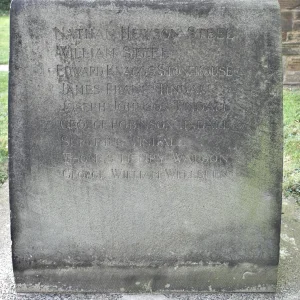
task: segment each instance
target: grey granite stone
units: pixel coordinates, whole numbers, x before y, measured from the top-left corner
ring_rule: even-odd
[[[11,11],[10,105],[10,194],[14,269],[17,292],[108,292],[145,293],[250,291],[269,292],[275,291],[279,253],[282,163],[282,92],[279,6],[276,0],[166,1],[55,1],[13,0]]]

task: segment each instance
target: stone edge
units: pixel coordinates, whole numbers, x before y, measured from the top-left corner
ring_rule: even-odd
[[[22,271],[15,271],[16,287],[18,293],[77,293],[83,292],[94,293],[168,293],[227,292],[244,292],[271,293],[276,292],[277,276],[277,266],[273,266],[261,267],[253,264],[243,263],[232,267],[224,264],[203,266],[199,265],[163,267],[140,267],[140,268],[128,266],[118,267],[97,267],[75,268],[63,268],[33,269]]]

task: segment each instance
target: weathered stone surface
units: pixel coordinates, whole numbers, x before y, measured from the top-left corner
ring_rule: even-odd
[[[299,8],[300,6],[300,0],[279,0],[279,2],[281,9],[292,9]]]
[[[291,56],[287,58],[287,64],[288,62],[287,69],[289,71],[300,71],[300,59],[297,55],[296,57]]]
[[[300,53],[300,43],[292,43],[294,44],[285,43],[282,48],[282,52],[284,56],[288,56],[286,57],[282,57],[285,59],[292,55],[297,56],[299,57]]]
[[[284,72],[284,84],[290,85],[291,84],[295,85],[299,85],[300,83],[299,79],[300,75],[299,71],[292,70],[294,67],[294,60],[300,57],[296,58],[300,52],[299,44],[300,40],[300,23],[299,19],[300,13],[299,9],[292,5],[292,1],[287,1],[285,4],[290,4],[289,9],[285,6],[283,2],[280,3],[282,8],[281,13],[282,35],[283,48]],[[293,56],[295,57],[288,57]]]
[[[13,258],[17,288],[19,292],[76,291],[101,292],[236,291],[275,291],[278,260],[281,201],[282,149],[280,15],[277,0],[237,0],[176,2],[172,1],[132,1],[128,2],[92,1],[29,1],[13,0],[11,12],[10,118],[10,196],[12,216]]]
[[[288,32],[292,31],[293,27],[293,23],[294,17],[293,11],[289,10],[285,10],[281,12],[281,19],[282,31],[284,32]]]
[[[295,50],[295,55],[297,56],[287,56],[283,58],[283,65],[286,71],[284,75],[284,83],[288,85],[298,85],[300,81],[300,59],[298,55],[299,55],[299,48],[297,53]],[[291,48],[286,48],[290,50],[289,53],[292,53]],[[286,51],[283,52],[286,53]]]

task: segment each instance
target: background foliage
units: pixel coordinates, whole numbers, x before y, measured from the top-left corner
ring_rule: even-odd
[[[8,112],[7,114],[8,108],[8,103],[7,98],[8,100],[8,73],[6,72],[0,72],[0,185],[7,179],[8,175],[7,169],[8,153]]]
[[[9,16],[4,14],[0,15],[0,65],[3,64],[8,64],[9,56]]]
[[[0,13],[8,12],[10,8],[10,4],[11,0],[0,0]]]

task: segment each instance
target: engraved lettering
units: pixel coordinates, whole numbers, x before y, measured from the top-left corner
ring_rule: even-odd
[[[62,172],[64,178],[72,180],[78,180],[82,179],[87,180],[100,180],[104,179],[103,174],[104,173],[100,170],[95,171],[91,170],[78,170],[68,169],[64,169]]]
[[[124,58],[129,60],[134,59],[163,59],[168,57],[166,50],[163,48],[152,48],[154,47],[146,48],[134,48],[126,46],[123,49],[124,54]]]
[[[226,28],[201,28],[189,27],[188,29],[188,33],[190,37],[190,38],[195,39],[229,39],[229,40],[234,38],[232,29]]]
[[[62,83],[62,94],[65,95],[69,95],[73,96],[80,95],[92,95],[99,94],[101,90],[100,85],[88,85],[74,84]]]
[[[88,129],[103,129],[105,124],[105,120],[80,120],[65,119],[60,121],[60,127],[63,129],[73,130],[75,129],[79,130]]]
[[[144,94],[146,89],[146,85],[120,85],[109,83],[107,83],[106,88],[107,95],[125,95],[140,94]]]
[[[120,32],[121,40],[138,40],[142,41],[155,40],[159,39],[162,40],[172,40],[178,36],[179,36],[179,33],[173,29],[165,28],[153,28],[149,29],[145,28],[137,28],[129,26],[121,26]]]
[[[84,103],[65,101],[61,110],[61,111],[66,113],[79,112],[105,112],[106,110],[107,105],[105,101],[104,103],[82,102]]]

